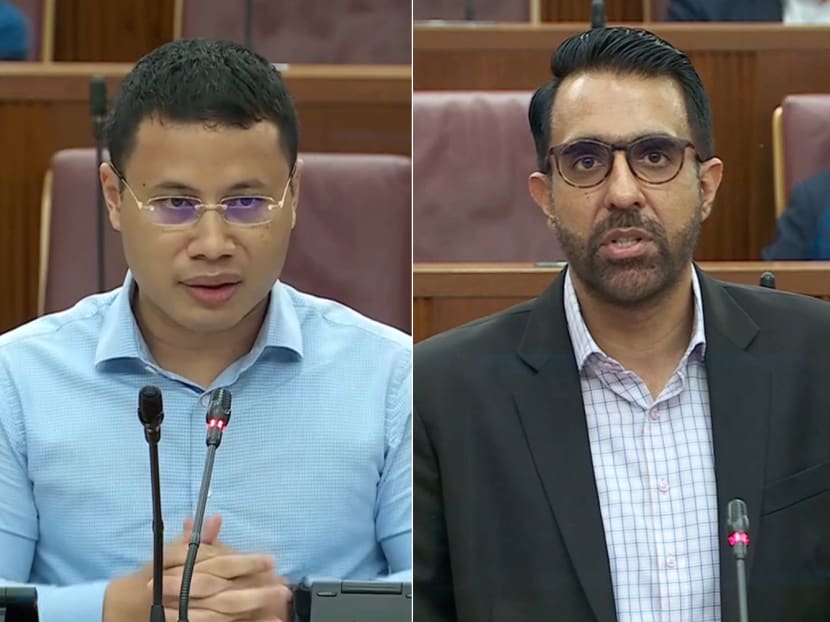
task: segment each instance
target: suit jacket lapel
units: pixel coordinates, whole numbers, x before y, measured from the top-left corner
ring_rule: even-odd
[[[519,348],[519,355],[526,365],[525,373],[517,374],[511,381],[519,418],[548,501],[564,540],[574,568],[598,622],[616,621],[616,613],[606,544],[590,450],[578,372],[565,318],[563,302],[564,271],[536,301]]]
[[[739,496],[746,502],[749,514],[751,537],[758,539],[764,477],[771,372],[762,359],[747,351],[760,329],[722,286],[699,271],[704,312],[707,343],[705,356],[709,390],[718,503],[721,601],[722,619],[726,622],[738,620],[737,589],[735,558],[727,542],[726,508],[730,500]],[[750,544],[746,565],[747,578],[749,582],[755,549]]]

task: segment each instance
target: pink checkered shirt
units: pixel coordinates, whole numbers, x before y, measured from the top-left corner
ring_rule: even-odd
[[[652,396],[642,379],[602,352],[585,326],[569,271],[566,275],[564,295],[566,317],[580,377],[582,395],[619,622],[720,622],[717,502],[707,376],[703,360],[706,347],[701,296],[697,275],[693,270],[694,328],[689,345],[677,368],[656,400]]]

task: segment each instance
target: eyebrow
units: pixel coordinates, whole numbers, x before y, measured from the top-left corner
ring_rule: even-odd
[[[679,136],[666,131],[661,130],[659,131],[647,131],[618,138],[614,140],[609,140],[605,137],[597,135],[578,135],[572,138],[562,141],[561,145],[583,140],[593,140],[610,144],[613,143],[629,143],[642,138],[649,137],[666,137],[675,138]]]
[[[152,193],[164,192],[179,193],[189,196],[197,197],[200,196],[200,191],[186,183],[174,180],[164,180],[151,186]],[[236,193],[244,191],[263,191],[269,187],[263,182],[254,178],[239,181],[224,189],[221,196],[229,196]]]

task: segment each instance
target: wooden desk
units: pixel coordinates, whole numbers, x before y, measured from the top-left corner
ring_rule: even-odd
[[[546,288],[559,272],[561,267],[537,267],[532,264],[415,264],[413,271],[413,337],[416,342],[469,321],[494,313],[534,297]],[[700,266],[710,275],[721,280],[758,286],[760,276],[765,270],[775,273],[778,289],[830,300],[830,262],[701,262]]]
[[[689,54],[703,80],[712,101],[716,152],[725,161],[725,176],[714,213],[704,227],[696,256],[701,260],[747,260],[759,258],[761,249],[773,238],[775,224],[771,132],[771,114],[787,93],[830,92],[830,29],[815,27],[786,27],[779,25],[755,25],[713,24],[650,24],[648,28]],[[413,34],[414,88],[420,90],[532,90],[550,79],[549,68],[551,53],[564,39],[586,28],[581,24],[555,24],[525,25],[514,24],[494,26],[442,27],[416,27]]]
[[[36,308],[41,191],[44,176],[54,151],[71,147],[93,146],[88,100],[90,76],[100,74],[107,76],[111,98],[131,64],[58,64],[0,63],[0,133],[2,145],[0,162],[0,333],[36,316]],[[409,66],[291,66],[283,73],[295,99],[300,121],[300,147],[304,152],[349,152],[411,154],[411,74]]]

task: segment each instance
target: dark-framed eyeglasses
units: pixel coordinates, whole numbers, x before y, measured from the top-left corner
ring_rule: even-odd
[[[685,159],[685,150],[690,147],[695,150],[695,146],[689,139],[665,135],[646,135],[629,142],[619,143],[608,143],[594,139],[579,139],[551,147],[547,156],[553,158],[558,173],[567,184],[579,188],[589,188],[597,186],[608,178],[614,165],[614,152],[624,151],[629,168],[634,176],[644,182],[651,184],[665,184],[676,178],[683,166]],[[703,161],[696,152],[696,160]]]
[[[185,195],[160,195],[140,200],[122,174],[110,164],[113,170],[127,189],[139,209],[153,224],[167,229],[186,228],[196,224],[206,211],[214,210],[220,213],[226,223],[236,226],[255,226],[264,225],[272,221],[276,214],[284,207],[289,187],[294,175],[294,168],[286,181],[281,198],[277,200],[270,196],[258,195],[236,195],[223,198],[217,203],[206,203],[198,198]]]

